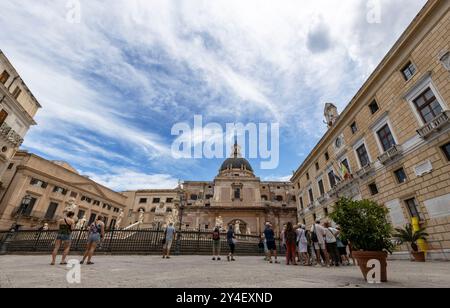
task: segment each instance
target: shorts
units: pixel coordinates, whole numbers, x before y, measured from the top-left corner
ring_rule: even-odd
[[[267,248],[269,251],[273,251],[277,249],[276,246],[276,242],[274,241],[267,241]]]
[[[338,249],[340,256],[347,256],[347,251],[346,247],[338,247]]]
[[[170,250],[173,242],[173,240],[166,240],[166,242],[163,246],[163,249],[168,250]]]
[[[88,238],[88,243],[99,243],[101,241],[101,237],[99,233],[94,233],[96,234],[90,234]]]
[[[323,243],[315,242],[314,244],[314,248],[315,250],[319,250],[326,251],[326,247],[325,243]]]
[[[221,245],[221,241],[219,240],[213,240],[213,250],[216,251],[220,251]]]
[[[71,241],[71,235],[69,234],[58,234],[56,239],[65,242]]]

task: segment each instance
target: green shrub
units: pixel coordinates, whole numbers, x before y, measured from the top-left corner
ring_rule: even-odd
[[[337,203],[330,217],[334,222],[340,226],[343,237],[350,241],[354,250],[373,251],[387,251],[391,254],[394,248],[394,243],[391,241],[393,228],[387,219],[388,210],[374,202],[369,200],[355,201],[345,198],[341,198]]]

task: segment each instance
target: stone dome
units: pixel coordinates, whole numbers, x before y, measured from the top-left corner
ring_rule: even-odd
[[[229,169],[229,168],[234,169],[240,169],[238,170],[244,169],[253,172],[253,170],[249,162],[244,158],[237,157],[233,157],[225,160],[220,169],[220,171],[225,171]]]

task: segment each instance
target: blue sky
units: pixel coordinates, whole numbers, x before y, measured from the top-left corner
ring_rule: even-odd
[[[173,188],[179,180],[212,180],[223,160],[193,159],[176,160],[171,155],[170,149],[175,137],[171,135],[171,127],[178,122],[192,123],[195,114],[203,115],[205,122],[280,123],[280,165],[275,170],[259,170],[259,160],[250,160],[257,175],[266,180],[287,180],[324,133],[323,108],[325,102],[333,102],[342,110],[374,69],[424,4],[426,0],[347,0],[343,1],[327,0],[306,1],[298,0],[257,1],[253,0],[175,1],[119,0],[109,1],[81,0],[81,18],[79,24],[67,22],[67,0],[0,0],[0,47],[12,62],[43,107],[36,118],[38,125],[30,130],[23,147],[48,159],[67,161],[82,173],[107,186],[117,190],[145,188]],[[380,3],[381,23],[368,23],[366,17],[374,3]]]

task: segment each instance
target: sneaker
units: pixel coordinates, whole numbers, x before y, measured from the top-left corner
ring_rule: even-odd
[[[221,261],[221,258],[219,257],[216,259],[219,261]]]
[[[231,260],[232,261],[236,261],[233,257]]]
[[[227,259],[229,263],[230,261],[230,256],[227,256]]]
[[[211,259],[214,261],[216,261],[216,258],[214,257]]]
[[[167,257],[165,255],[161,258],[165,259]]]

